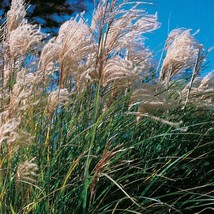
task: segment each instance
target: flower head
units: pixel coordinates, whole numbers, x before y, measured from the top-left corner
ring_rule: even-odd
[[[17,130],[18,132],[18,127],[20,123],[20,120],[18,119],[12,118],[14,119],[6,120],[8,121],[4,123],[4,124],[0,126],[0,146],[1,144],[4,140],[7,140],[8,143],[14,143],[18,136]]]
[[[61,90],[54,91],[49,94],[47,102],[48,102],[47,107],[48,107],[48,111],[50,115],[51,118],[58,105],[62,104],[66,104],[69,100],[69,93],[67,89],[59,89]]]
[[[19,26],[9,34],[9,40],[8,42],[10,50],[10,55],[11,57],[15,57],[19,55],[24,56],[29,48],[31,48],[35,45],[40,43],[43,37],[42,33],[41,33],[39,27],[38,29],[37,25],[33,25],[26,23],[24,23]]]
[[[7,13],[7,23],[8,31],[10,32],[16,29],[24,20],[24,18],[26,14],[25,5],[24,0],[12,0],[10,9]]]
[[[188,69],[193,68],[199,55],[200,51],[203,47],[196,40],[193,35],[190,34],[190,30],[178,29],[174,29],[169,35],[165,47],[167,51],[166,56],[163,62],[162,68],[161,69],[160,80],[165,83],[168,84],[168,83],[173,76],[178,73],[185,69]]]
[[[37,173],[38,169],[38,167],[36,163],[32,163],[35,161],[35,158],[31,159],[30,161],[26,161],[18,166],[16,176],[16,181],[18,182],[25,181],[29,182],[34,183],[36,182],[36,178],[38,177]]]

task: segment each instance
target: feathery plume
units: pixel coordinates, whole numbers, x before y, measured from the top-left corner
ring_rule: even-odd
[[[16,176],[16,181],[19,182],[28,182],[35,183],[38,176],[37,171],[38,173],[38,167],[36,163],[34,163],[34,162],[36,158],[31,159],[30,161],[26,161],[21,164],[20,163],[17,169]]]
[[[80,64],[78,68],[78,72],[76,86],[77,84],[77,90],[80,91],[84,90],[86,87],[86,86],[95,81],[99,82],[99,76],[98,72],[96,68],[97,57],[97,53],[93,50],[89,53],[85,60],[85,63]]]
[[[48,97],[47,102],[47,108],[50,115],[50,119],[51,118],[58,105],[64,105],[69,102],[69,93],[67,89],[59,89],[59,90],[51,92]]]
[[[142,54],[140,58],[141,62],[145,60],[145,55],[144,50],[148,51],[144,47],[144,39],[145,41],[144,34],[150,32],[151,32],[159,28],[159,24],[157,20],[157,14],[153,15],[149,15],[144,11],[146,10],[138,9],[139,3],[135,3],[130,10],[125,10],[119,7],[115,7],[113,12],[109,15],[113,18],[109,25],[109,29],[107,33],[106,44],[106,50],[108,55],[114,53],[122,52],[127,49],[129,53],[133,48],[131,47],[138,47],[141,51]],[[119,16],[119,18],[115,18]],[[138,61],[136,64],[140,62]],[[138,54],[139,56],[139,51]]]
[[[166,95],[164,94],[158,94],[157,96],[156,86],[149,85],[147,84],[143,84],[141,89],[138,89],[134,91],[131,97],[130,102],[130,108],[137,105],[138,107],[138,112],[142,114],[149,113],[151,113],[155,111],[166,111],[176,107],[176,103],[173,102],[168,100]]]
[[[43,49],[41,53],[40,60],[40,67],[42,71],[46,71],[50,68],[54,61],[58,59],[58,48],[56,44],[56,39],[55,37],[51,39],[50,39],[47,44],[43,47]]]
[[[145,47],[143,42],[133,42],[131,46],[127,47],[127,53],[126,58],[130,61],[132,62],[133,66],[134,69],[136,74],[142,75],[144,73],[148,73],[149,69],[151,65],[151,59],[152,53],[149,49]]]
[[[214,104],[214,71],[210,71],[205,77],[195,79],[192,85],[192,87],[190,90],[190,84],[186,84],[188,85],[181,91],[181,102],[183,103],[186,97],[189,95],[188,100],[189,103],[193,103],[200,107],[211,108],[213,108]]]
[[[34,45],[38,45],[41,41],[43,37],[43,36],[40,31],[40,29],[36,26],[38,25],[33,25],[26,23],[23,24],[19,26],[9,34],[9,38],[8,42],[10,50],[10,55],[12,58],[17,56],[19,55],[24,56],[29,48],[33,47]]]
[[[38,87],[36,91],[36,86],[42,81],[42,77],[40,76],[38,72],[32,73],[27,73],[26,75],[26,71],[27,70],[23,69],[22,70],[18,72],[17,76],[16,81],[10,94],[10,98],[9,109],[10,116],[12,116],[15,112],[19,114],[24,110],[25,110],[30,106],[38,104],[38,100],[36,100],[36,95],[37,95],[41,92]]]
[[[205,88],[208,89],[214,90],[214,70],[210,72],[201,80],[200,86],[199,84],[199,89]]]
[[[111,50],[115,49],[116,51],[119,50],[129,47],[133,44],[135,45],[139,42],[143,43],[145,39],[144,36],[145,33],[151,32],[159,28],[159,24],[157,20],[157,14],[153,15],[149,15],[143,10],[141,10],[133,8],[132,10],[120,12],[122,13],[120,18],[116,19],[112,22],[112,24],[109,29],[109,32],[107,38],[106,46]]]
[[[190,34],[190,29],[186,30],[182,29],[175,29],[170,33],[166,42],[166,44],[165,48],[167,51],[167,53],[162,66],[160,76],[160,81],[167,85],[173,76],[183,70],[192,68],[195,64],[201,50],[202,50],[203,46],[198,43],[194,37],[195,36]]]
[[[10,32],[16,29],[19,25],[23,23],[25,15],[26,15],[25,5],[25,1],[23,0],[12,0],[10,9],[7,13],[7,24],[8,32]]]
[[[129,81],[137,77],[136,75],[133,71],[132,62],[119,57],[115,57],[113,58],[112,58],[107,61],[105,67],[104,65],[102,80],[102,85],[105,87],[109,82],[116,81],[126,80]]]
[[[60,68],[61,73],[60,84],[61,82],[60,87],[63,88],[64,83],[66,79],[69,74],[73,76],[74,77],[78,76],[77,75],[78,68],[87,56],[93,47],[93,44],[90,36],[90,32],[89,28],[84,22],[84,21],[77,16],[75,19],[71,19],[63,24],[60,28],[58,36],[56,40],[56,43],[58,51],[58,57]]]
[[[20,125],[20,120],[15,118],[12,119],[8,120],[7,121],[7,122],[2,125],[1,124],[0,131],[0,144],[1,146],[2,142],[6,140],[8,144],[9,143],[12,143],[17,139],[18,135],[17,131],[18,129],[19,123]]]
[[[96,33],[97,32],[99,31],[99,25],[102,23],[100,22],[103,18],[104,16],[105,18],[105,2],[104,0],[100,0],[100,1],[96,8],[93,12],[92,20],[91,25],[91,30]]]
[[[159,24],[157,20],[157,14],[153,15],[148,15],[143,9],[139,9],[141,4],[138,2],[136,3],[123,1],[122,6],[117,4],[117,0],[110,3],[102,0],[95,10],[92,23],[92,27],[95,31],[95,39],[98,39],[98,52],[97,59],[99,68],[98,76],[101,78],[104,85],[116,79],[122,78],[124,81],[127,77],[127,83],[131,82],[130,76],[138,75],[142,72],[147,70],[150,63],[151,53],[144,45],[144,34],[153,31],[159,27]],[[119,63],[113,61],[119,59]],[[129,8],[127,11],[126,6],[127,4]],[[132,67],[131,71],[127,72]]]

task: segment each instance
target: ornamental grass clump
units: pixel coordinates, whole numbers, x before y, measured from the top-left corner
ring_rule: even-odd
[[[22,0],[12,0],[6,23],[0,27],[0,41],[0,213],[123,213],[212,213],[214,197],[214,177],[213,166],[214,162],[213,125],[214,84],[213,71],[208,73],[205,77],[201,77],[206,53],[189,29],[175,29],[169,35],[165,45],[166,55],[162,63],[160,72],[155,68],[152,51],[146,46],[145,35],[159,28],[158,14],[148,14],[144,8],[146,2],[119,0],[102,0],[96,4],[89,23],[83,18],[84,14],[79,14],[64,23],[56,36],[47,41],[46,35],[42,34],[40,26],[28,22],[26,18],[26,3]],[[186,70],[191,71],[191,76],[185,75]]]

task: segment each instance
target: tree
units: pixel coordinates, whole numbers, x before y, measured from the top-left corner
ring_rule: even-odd
[[[65,21],[69,19],[71,15],[77,12],[81,12],[85,10],[87,10],[87,8],[86,4],[91,3],[92,3],[92,0],[45,0],[47,1],[39,0],[30,0],[28,5],[26,6],[28,7],[27,12],[28,12],[27,16],[28,20],[35,22],[40,24],[44,30],[48,33],[55,33],[57,32],[60,25]],[[5,20],[7,11],[9,10],[10,0],[3,0],[0,4],[0,16],[4,17],[4,18],[0,20],[0,24],[2,24]]]

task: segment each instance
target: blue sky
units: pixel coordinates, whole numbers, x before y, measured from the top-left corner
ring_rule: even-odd
[[[207,49],[214,46],[214,0],[155,0],[155,6],[151,6],[147,7],[149,12],[153,13],[157,11],[158,13],[158,18],[161,23],[161,27],[150,35],[147,37],[150,38],[146,42],[151,48],[155,52],[160,52],[161,48],[163,48],[166,39],[169,32],[174,29],[183,27],[185,28],[192,29],[192,33],[193,33],[200,28],[200,32],[196,35],[197,40]],[[211,67],[206,70],[207,72],[213,70],[214,70],[214,49],[208,57],[209,65]]]

